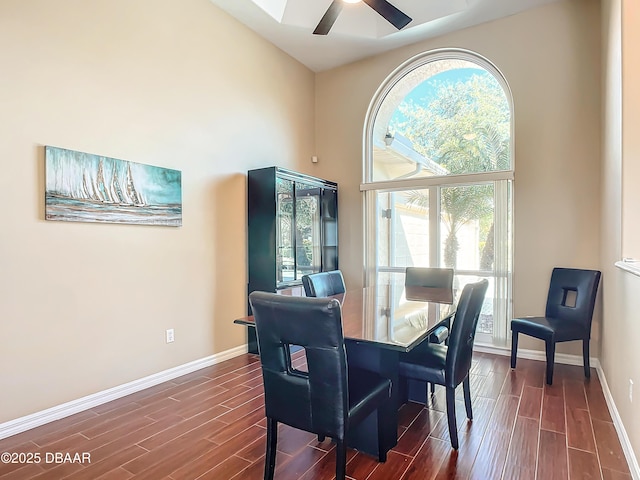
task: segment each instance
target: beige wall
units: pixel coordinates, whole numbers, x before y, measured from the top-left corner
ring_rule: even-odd
[[[245,331],[230,321],[246,312],[246,170],[274,164],[305,171],[314,147],[314,74],[216,8],[207,0],[3,0],[0,4],[0,197],[3,213],[0,241],[0,366],[0,423],[244,344]],[[182,170],[184,225],[180,228],[72,223],[44,221],[44,144]],[[166,328],[175,328],[175,344],[164,344]]]
[[[622,79],[624,99],[622,129],[623,140],[622,193],[622,253],[624,257],[629,257],[640,260],[640,224],[638,210],[638,204],[640,200],[640,190],[637,185],[640,178],[640,136],[637,131],[640,124],[640,90],[638,86],[640,82],[640,51],[638,47],[640,43],[640,6],[637,1],[628,1],[624,0],[622,9],[623,13],[623,23],[622,27],[623,43]]]
[[[629,162],[637,165],[638,147],[637,122],[631,123],[629,117],[640,113],[638,77],[640,34],[640,10],[635,0],[602,0],[603,101],[602,162],[602,267],[604,280],[602,346],[600,359],[610,390],[634,451],[640,453],[640,418],[637,414],[640,390],[640,323],[637,318],[640,307],[640,278],[615,267],[614,263],[622,258],[622,202],[621,187],[626,180],[638,181],[640,174],[632,175],[628,169]],[[634,404],[629,401],[629,378],[635,383]],[[637,208],[632,210],[637,214]]]
[[[397,66],[418,53],[441,47],[457,47],[472,50],[488,58],[502,71],[512,90],[515,108],[515,244],[513,306],[514,315],[543,314],[550,273],[553,266],[599,268],[600,184],[600,46],[599,2],[595,0],[568,0],[393,51],[370,59],[318,74],[316,82],[316,102],[317,144],[322,172],[333,177],[340,184],[340,263],[349,286],[362,283],[362,202],[358,187],[362,177],[363,128],[367,109],[377,89]],[[598,356],[600,312],[598,307],[593,333],[592,356]],[[558,352],[581,354],[581,342],[558,344]],[[544,349],[543,342],[522,337],[521,348]]]

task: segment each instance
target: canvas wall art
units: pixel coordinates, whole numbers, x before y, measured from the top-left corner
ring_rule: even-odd
[[[180,171],[132,162],[50,146],[45,146],[45,176],[46,174],[45,215],[46,220],[89,222],[120,223],[150,225],[179,226],[182,224],[182,192]]]

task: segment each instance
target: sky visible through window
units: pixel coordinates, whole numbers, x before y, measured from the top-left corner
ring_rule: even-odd
[[[473,75],[492,77],[490,73],[483,69],[479,68],[458,68],[439,73],[425,80],[408,93],[405,97],[401,105],[412,102],[416,104],[426,105],[434,99],[438,86],[444,84],[454,84],[457,82],[465,82],[470,79]],[[396,128],[404,123],[407,119],[402,113],[400,108],[396,108],[392,117],[390,124]]]

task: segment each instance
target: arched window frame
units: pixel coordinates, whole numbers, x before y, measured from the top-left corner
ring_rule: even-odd
[[[511,139],[510,143],[511,165],[511,170],[482,173],[467,174],[479,180],[483,179],[513,179],[515,167],[514,144],[514,109],[512,92],[502,72],[486,58],[472,51],[458,48],[443,48],[422,53],[415,56],[406,61],[398,67],[388,76],[375,93],[366,114],[363,141],[363,181],[361,185],[361,191],[380,187],[385,183],[392,183],[398,187],[400,180],[385,182],[374,182],[372,169],[373,157],[373,134],[374,124],[383,103],[389,93],[399,82],[416,69],[428,64],[443,60],[460,60],[474,63],[491,73],[501,86],[506,96],[511,116]],[[439,183],[465,183],[467,175],[461,176],[450,175],[446,177],[430,177]],[[444,178],[452,178],[451,182],[445,180]]]
[[[372,219],[376,216],[375,193],[381,191],[397,191],[416,188],[468,185],[490,182],[507,181],[511,184],[514,179],[515,161],[515,128],[513,98],[511,90],[502,72],[486,58],[472,51],[458,48],[443,48],[422,53],[410,58],[393,71],[385,80],[375,93],[367,111],[363,135],[363,175],[360,189],[363,193],[364,201],[364,279],[366,285],[375,285],[377,278],[377,271],[375,255],[375,245],[377,233],[377,224]],[[381,108],[390,92],[398,83],[417,69],[430,63],[437,62],[443,60],[459,60],[473,63],[492,74],[504,91],[510,112],[510,169],[458,175],[437,176],[379,181],[373,181],[373,143],[375,123]],[[493,339],[485,338],[480,343],[506,344],[508,319],[511,315],[511,258],[506,264],[498,268],[506,276],[502,293],[508,301],[496,313],[501,317],[494,324]],[[512,258],[513,250],[511,237],[513,232],[503,232],[508,238]],[[400,101],[418,82],[414,85],[409,84]],[[511,216],[513,219],[513,206],[511,202]],[[510,192],[504,190],[505,199]],[[432,227],[437,222],[432,218]],[[375,212],[373,216],[368,212]]]

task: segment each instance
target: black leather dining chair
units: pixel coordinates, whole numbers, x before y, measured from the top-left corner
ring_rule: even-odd
[[[433,299],[443,303],[453,303],[453,284],[454,270],[450,268],[422,267],[407,267],[405,271],[405,287],[425,287],[438,289],[438,295]],[[449,328],[446,326],[440,326],[433,331],[428,340],[433,343],[442,343],[446,341],[449,335]],[[444,300],[441,293],[444,289],[448,294]],[[421,298],[421,300],[431,300],[428,298]]]
[[[452,447],[457,450],[459,445],[457,431],[455,408],[455,389],[462,382],[463,387],[465,406],[468,419],[472,420],[472,412],[469,373],[472,361],[473,346],[477,324],[488,285],[488,281],[484,279],[477,282],[467,284],[462,291],[453,322],[448,346],[430,343],[424,343],[400,357],[399,372],[400,376],[404,381],[408,379],[446,386],[447,423]]]
[[[333,270],[335,271],[322,272],[314,274],[304,275],[302,279],[303,286],[307,297],[326,297],[346,292],[345,285],[343,276],[341,270]]]
[[[522,333],[545,341],[546,353],[546,383],[551,386],[553,379],[555,343],[576,340],[583,340],[583,360],[585,377],[590,377],[589,347],[592,319],[601,272],[596,270],[591,270],[556,267],[552,272],[544,316],[515,318],[511,322],[512,337],[511,356],[511,368],[515,368],[518,344],[518,334]]]
[[[263,292],[252,292],[249,297],[254,316],[264,384],[265,410],[267,421],[267,441],[264,479],[273,479],[275,466],[278,422],[303,430],[334,439],[336,446],[336,480],[345,479],[346,465],[346,437],[348,430],[377,410],[378,440],[378,461],[385,462],[387,453],[383,447],[380,429],[384,422],[381,416],[382,408],[391,399],[391,381],[369,371],[348,368],[342,328],[340,303],[336,299],[297,297],[291,297]],[[305,349],[308,371],[304,372],[292,367],[289,347],[292,343]]]

